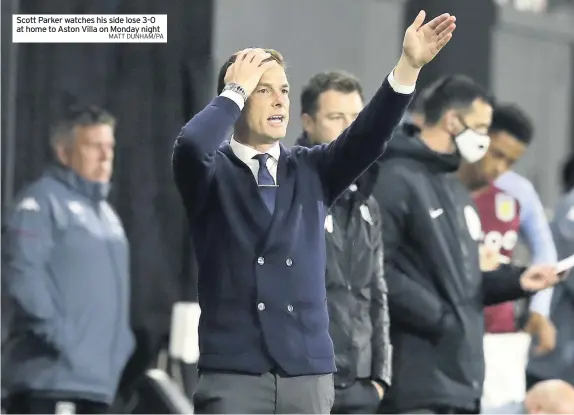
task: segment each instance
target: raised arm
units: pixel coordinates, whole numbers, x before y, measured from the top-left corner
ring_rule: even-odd
[[[188,211],[188,215],[195,215],[202,209],[210,187],[215,171],[215,155],[221,144],[229,138],[230,131],[240,116],[246,100],[255,88],[264,72],[269,68],[272,62],[266,60],[270,58],[270,54],[260,49],[248,49],[238,53],[236,60],[229,68],[226,74],[225,81],[227,85],[237,85],[242,93],[231,90],[225,90],[201,111],[194,116],[183,128],[175,141],[172,159],[172,167],[175,181]]]
[[[455,18],[445,13],[424,25],[425,13],[420,12],[414,22],[406,31],[403,44],[403,52],[396,66],[370,101],[350,127],[345,130],[335,141],[328,145],[317,147],[311,150],[311,155],[315,160],[319,168],[327,201],[329,205],[374,162],[382,155],[394,130],[401,120],[410,102],[415,88],[415,84],[422,66],[431,61],[450,39],[455,28]]]

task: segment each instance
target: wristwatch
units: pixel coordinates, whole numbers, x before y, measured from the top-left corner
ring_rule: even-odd
[[[243,88],[238,84],[234,83],[230,83],[226,85],[225,86],[223,90],[224,91],[232,91],[237,93],[242,97],[244,101],[247,101],[247,94]]]

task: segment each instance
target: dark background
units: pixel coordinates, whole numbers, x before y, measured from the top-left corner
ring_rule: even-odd
[[[24,0],[19,2],[18,13],[45,14],[132,14],[168,14],[168,44],[17,44],[17,62],[10,62],[10,32],[11,8],[16,4],[2,1],[2,100],[2,155],[2,201],[5,208],[11,204],[10,189],[17,191],[37,177],[51,160],[48,136],[49,127],[62,109],[74,102],[92,103],[106,108],[118,118],[116,134],[117,146],[111,202],[119,212],[131,245],[132,261],[133,325],[138,335],[138,354],[145,360],[153,360],[161,341],[165,340],[169,331],[171,306],[174,301],[193,301],[196,297],[196,271],[182,206],[171,177],[170,156],[173,142],[183,124],[205,101],[202,86],[208,84],[213,73],[210,60],[211,30],[211,2],[199,0],[81,0]],[[15,142],[11,151],[7,135],[10,131],[10,110],[15,110]],[[15,99],[10,103],[10,83],[16,79]],[[10,79],[10,65],[17,64],[16,75]]]

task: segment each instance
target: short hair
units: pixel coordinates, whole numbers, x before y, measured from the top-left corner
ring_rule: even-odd
[[[410,112],[416,114],[424,114],[424,101],[425,97],[422,92],[415,97],[409,107]]]
[[[230,66],[235,62],[240,51],[238,51],[231,55],[227,60],[221,67],[219,71],[217,82],[217,94],[221,94],[225,86],[225,76]],[[283,56],[277,51],[273,49],[262,49],[271,55],[271,56],[263,62],[274,60],[283,67],[285,67],[285,62]]]
[[[503,104],[495,106],[492,121],[489,131],[492,133],[501,132],[507,132],[521,142],[527,145],[532,141],[533,135],[533,126],[529,117],[518,107],[512,104]]]
[[[110,113],[103,109],[93,105],[89,105],[81,106],[79,105],[68,108],[63,115],[53,127],[50,136],[50,140],[52,147],[63,141],[71,143],[74,138],[74,129],[77,127],[85,127],[105,124],[115,128],[116,120]]]
[[[494,98],[481,86],[465,75],[456,74],[441,78],[429,86],[429,90],[425,92],[424,89],[420,94],[424,96],[422,104],[425,118],[425,123],[429,125],[435,125],[448,110],[455,109],[465,111],[469,110],[474,101],[478,99],[482,100],[494,106]]]
[[[312,77],[304,88],[301,94],[301,113],[314,116],[318,109],[319,96],[323,93],[332,90],[348,94],[357,92],[363,100],[363,89],[358,79],[351,74],[343,71],[330,71],[328,72],[322,72],[317,74]]]

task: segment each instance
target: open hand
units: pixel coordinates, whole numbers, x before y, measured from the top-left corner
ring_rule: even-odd
[[[447,13],[440,15],[423,26],[426,15],[425,11],[420,11],[411,26],[406,30],[403,42],[403,54],[414,68],[420,68],[431,61],[445,45],[449,42],[452,37],[452,33],[456,27],[455,22],[456,18]]]
[[[225,84],[232,83],[239,84],[249,96],[257,86],[264,72],[277,63],[272,59],[270,54],[262,49],[246,49],[237,53],[235,62],[231,64],[227,71],[224,79]]]
[[[520,283],[523,290],[527,291],[536,292],[554,285],[559,282],[559,278],[556,267],[553,265],[533,265],[522,274],[520,278]]]

